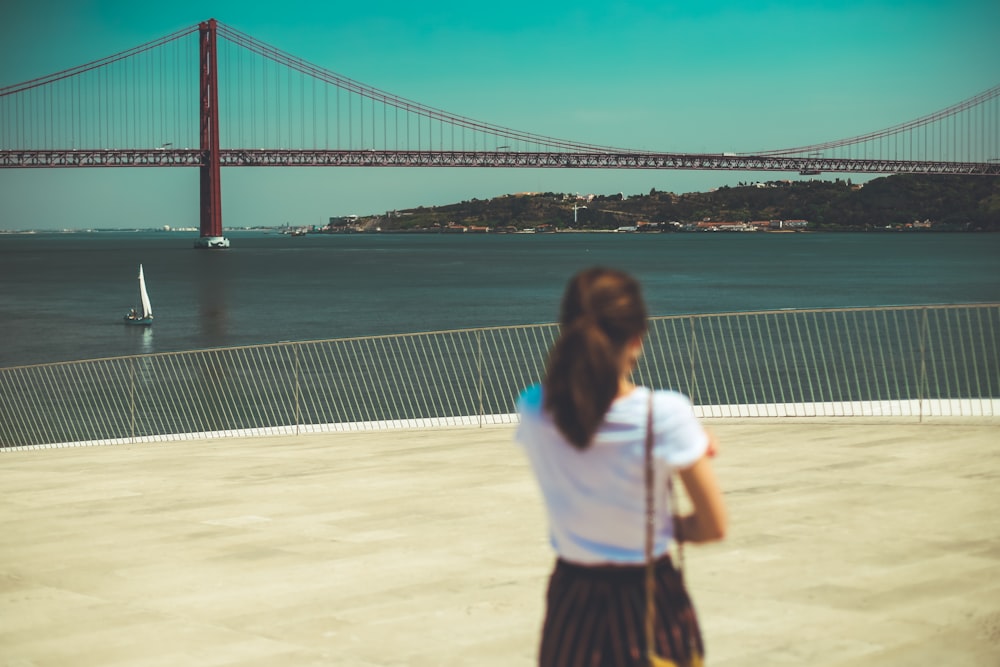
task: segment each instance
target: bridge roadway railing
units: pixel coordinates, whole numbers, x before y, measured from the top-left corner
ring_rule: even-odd
[[[144,442],[215,437],[515,422],[514,403],[522,388],[539,380],[559,327],[548,324],[287,343],[132,356],[0,369],[0,448]],[[1000,304],[782,311],[653,317],[635,381],[651,386],[675,388],[691,397],[700,415],[709,417],[996,416],[1000,413]]]
[[[845,158],[814,156],[726,154],[664,153],[598,150],[581,152],[547,151],[376,150],[372,149],[341,150],[319,149],[224,149],[219,152],[221,167],[263,166],[270,167],[432,167],[655,169],[766,171],[849,173],[1000,175],[1000,163],[993,161],[978,162],[865,157]],[[208,158],[206,152],[194,149],[76,149],[0,150],[0,168],[113,167],[192,167],[205,165]]]

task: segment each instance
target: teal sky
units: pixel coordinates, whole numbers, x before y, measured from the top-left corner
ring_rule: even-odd
[[[162,4],[114,0],[4,0],[0,15],[0,86],[10,85],[110,55],[212,17],[289,53],[380,89],[477,120],[544,135],[597,144],[665,151],[716,152],[782,148],[838,139],[898,124],[941,109],[1000,83],[1000,2],[985,0],[943,2],[878,0],[718,2],[512,0],[494,5],[463,2],[301,2],[178,0]],[[522,191],[599,193],[704,190],[741,181],[791,177],[783,174],[613,170],[313,169],[229,169],[223,171],[223,225],[324,224],[328,217],[444,203]],[[195,169],[0,170],[0,229],[114,227],[197,226],[199,177]]]

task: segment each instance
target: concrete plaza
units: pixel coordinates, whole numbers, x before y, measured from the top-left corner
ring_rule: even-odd
[[[534,664],[546,579],[552,561],[539,494],[509,426],[380,431],[0,452],[0,666],[76,667],[389,665],[518,667]],[[731,515],[731,535],[724,543],[687,549],[687,580],[705,627],[709,666],[1000,666],[1000,424],[997,420],[819,419],[709,420],[722,445],[717,465]]]

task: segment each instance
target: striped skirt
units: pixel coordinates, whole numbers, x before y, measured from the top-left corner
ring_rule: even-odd
[[[585,566],[570,563],[559,559],[551,576],[547,593],[547,606],[539,655],[539,667],[617,667],[646,665],[645,610],[645,566]],[[682,665],[688,664],[693,654],[705,655],[696,614],[681,577],[667,555],[656,562],[656,613],[655,640],[658,653]]]

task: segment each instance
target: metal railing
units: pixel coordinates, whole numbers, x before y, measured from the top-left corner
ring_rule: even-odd
[[[559,330],[550,324],[302,342],[146,355],[0,369],[0,448],[120,443],[244,435],[515,422],[514,404],[521,389],[541,379],[547,354]],[[997,416],[1000,399],[1000,304],[780,311],[653,318],[635,381],[651,386],[675,388],[691,397],[700,415],[711,417],[806,416]]]

